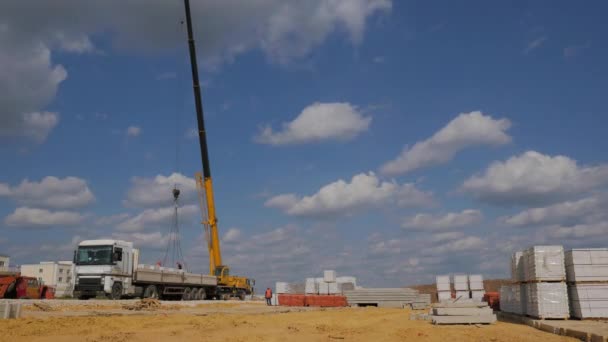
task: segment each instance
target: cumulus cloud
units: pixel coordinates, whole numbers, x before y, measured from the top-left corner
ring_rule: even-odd
[[[126,220],[130,215],[126,213],[120,213],[122,214],[117,214],[113,215],[105,216],[98,217],[93,220],[93,223],[98,226],[112,226],[117,223]]]
[[[432,194],[423,192],[414,188],[409,184],[402,185],[392,182],[381,181],[372,171],[367,174],[363,173],[353,176],[350,182],[339,180],[324,186],[316,193],[310,196],[300,197],[294,194],[282,194],[271,198],[265,202],[265,206],[279,209],[289,215],[311,217],[323,217],[345,215],[352,213],[356,210],[380,205],[393,200],[402,200],[402,205],[418,205],[432,203]],[[419,197],[406,199],[406,195]]]
[[[462,190],[472,195],[479,200],[500,205],[532,205],[543,204],[560,201],[565,197],[584,192],[608,183],[608,165],[588,166],[579,166],[576,161],[565,156],[551,156],[532,151],[528,151],[521,155],[512,157],[504,162],[497,161],[492,163],[482,174],[475,175],[466,180],[462,186]]]
[[[484,240],[476,236],[469,236],[467,237],[463,237],[455,240],[451,240],[445,243],[432,248],[431,248],[429,252],[434,253],[443,253],[445,256],[447,253],[462,252],[477,252],[484,247]]]
[[[274,132],[271,126],[264,127],[259,134],[253,139],[259,143],[277,145],[297,144],[315,142],[327,140],[350,140],[368,129],[371,122],[371,117],[365,117],[352,105],[348,103],[315,103],[305,108],[293,121],[283,124],[282,130],[278,132]]]
[[[170,176],[158,175],[152,178],[134,177],[131,181],[132,184],[127,193],[127,198],[123,202],[125,205],[135,207],[157,207],[170,205],[173,201],[172,189],[176,186],[180,191],[180,199],[181,203],[191,203],[195,201],[197,197],[196,182],[194,179],[179,173],[172,173]]]
[[[163,234],[160,232],[148,232],[150,233],[142,232],[127,233],[119,232],[115,232],[111,234],[113,239],[122,240],[132,242],[138,248],[155,248],[153,249],[165,248],[167,244],[172,236],[169,234]]]
[[[163,207],[165,208],[149,209],[145,209],[140,213],[121,222],[116,225],[116,230],[120,232],[138,232],[150,227],[157,227],[161,225],[167,226],[172,223],[174,215],[174,207]],[[182,223],[190,221],[197,213],[200,214],[200,211],[198,207],[194,205],[187,205],[180,208],[178,212],[179,218]]]
[[[444,215],[433,215],[424,213],[418,214],[405,220],[402,226],[407,229],[426,230],[437,230],[468,227],[481,222],[483,216],[480,210],[467,209],[459,213],[448,213]]]
[[[227,230],[222,239],[223,242],[227,243],[231,243],[236,242],[240,240],[242,236],[242,233],[240,229],[235,228],[231,228]]]
[[[469,147],[483,145],[503,145],[510,142],[511,138],[506,132],[511,126],[509,119],[495,119],[478,111],[468,113],[462,113],[428,139],[416,143],[412,148],[406,147],[397,158],[384,164],[381,168],[381,172],[388,175],[394,175],[403,174],[418,169],[448,162],[460,151]]]
[[[18,0],[5,0],[0,15],[0,63],[3,67],[0,81],[0,137],[25,137],[38,142],[43,142],[59,121],[58,113],[42,111],[53,100],[61,82],[68,78],[64,66],[51,62],[52,50],[78,54],[96,52],[95,45],[90,36],[104,32],[112,32],[113,47],[117,49],[143,51],[170,49],[184,43],[183,31],[177,27],[184,16],[183,2],[158,0],[124,2],[118,0],[96,1],[43,1],[25,2]],[[233,1],[192,1],[192,13],[196,38],[205,37],[197,41],[204,54],[202,66],[216,68],[223,63],[232,61],[237,56],[251,50],[261,50],[273,62],[284,63],[307,55],[334,33],[345,34],[355,46],[361,43],[368,19],[374,14],[390,12],[392,4],[391,0],[357,0],[286,2],[279,0],[235,2]]]
[[[596,243],[599,242],[603,245],[606,241],[603,239],[608,231],[608,220],[604,221],[586,224],[578,224],[571,226],[566,226],[556,225],[548,227],[546,230],[549,236],[555,239],[561,239],[562,242],[565,239],[573,239],[598,238],[601,240],[596,240]]]
[[[80,178],[74,177],[66,177],[62,179],[54,176],[48,176],[38,182],[25,179],[19,185],[12,187],[7,184],[0,183],[0,196],[6,196],[25,206],[61,209],[72,209],[85,206],[93,202],[95,198],[86,181]]]
[[[523,52],[525,53],[523,54],[528,54],[534,50],[542,46],[546,40],[548,38],[545,36],[541,36],[534,40],[529,42]]]
[[[130,126],[127,128],[126,135],[129,137],[137,137],[141,134],[142,130],[141,127],[137,126]]]
[[[566,224],[570,222],[578,220],[591,219],[603,214],[604,210],[608,204],[608,196],[604,195],[598,195],[574,201],[568,201],[559,203],[545,207],[534,208],[528,209],[514,215],[500,219],[501,221],[510,226],[520,227],[529,226],[534,226],[552,224]]]
[[[43,228],[61,226],[72,226],[77,225],[83,222],[84,216],[76,212],[68,211],[50,211],[45,209],[41,209],[25,207],[19,207],[11,214],[5,218],[4,222],[7,226],[25,228]]]

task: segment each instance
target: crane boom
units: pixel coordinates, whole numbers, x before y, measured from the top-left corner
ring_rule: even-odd
[[[210,261],[210,274],[215,276],[215,269],[222,265],[222,261],[217,224],[217,219],[215,211],[214,199],[209,157],[204,119],[204,117],[198,71],[195,44],[193,33],[189,0],[184,0],[185,9],[190,61],[191,65],[192,77],[198,128],[198,132],[203,171],[202,185],[204,189],[207,214],[207,222],[203,222],[209,226],[208,244]]]

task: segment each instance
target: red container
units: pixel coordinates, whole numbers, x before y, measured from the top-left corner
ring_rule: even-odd
[[[279,294],[278,297],[278,304],[281,306],[305,306],[305,295],[285,294]]]
[[[484,295],[483,300],[487,302],[490,307],[494,310],[499,310],[500,308],[500,294],[497,292],[486,292]]]
[[[347,307],[347,301],[345,296],[329,295],[308,295],[305,302],[306,306],[317,307]]]

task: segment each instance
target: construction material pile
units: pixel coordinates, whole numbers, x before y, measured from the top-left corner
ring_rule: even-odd
[[[135,311],[143,311],[141,310],[150,311],[160,309],[161,305],[160,301],[156,299],[149,298],[145,298],[133,304],[127,304],[123,305],[123,309],[125,309]]]
[[[590,248],[586,249],[575,249],[568,251],[565,255],[566,273],[568,285],[568,291],[570,302],[571,315],[579,319],[590,318],[604,318],[608,317],[608,248]]]
[[[471,300],[461,301],[456,300],[454,301],[449,300],[434,304],[431,310],[431,320],[433,324],[441,325],[450,324],[492,324],[496,322],[496,316],[491,308],[484,302],[480,302]]]
[[[0,303],[0,319],[16,319],[21,317],[21,313],[22,305],[21,303],[13,303],[8,301],[4,301],[6,302]]]
[[[344,293],[350,306],[371,306],[397,308],[403,308],[407,306],[414,307],[415,305],[417,309],[425,308],[430,305],[430,295],[420,295],[418,291],[410,288],[360,288],[360,289],[344,292]]]
[[[482,301],[485,294],[482,275],[477,274],[475,275],[457,274],[453,276],[453,284],[454,292],[452,292],[452,286],[450,282],[450,275],[442,275],[436,276],[437,296],[439,302],[451,300],[453,298],[462,300],[465,299],[472,299],[476,301]]]

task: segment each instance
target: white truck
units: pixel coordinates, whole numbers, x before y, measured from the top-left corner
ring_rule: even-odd
[[[219,297],[216,277],[207,275],[191,273],[181,269],[139,264],[139,251],[133,247],[132,241],[109,240],[86,240],[81,242],[74,254],[74,262],[76,266],[76,272],[74,296],[80,299],[88,299],[100,295],[104,295],[112,299],[119,299],[125,297],[130,297],[193,300],[199,300]]]

